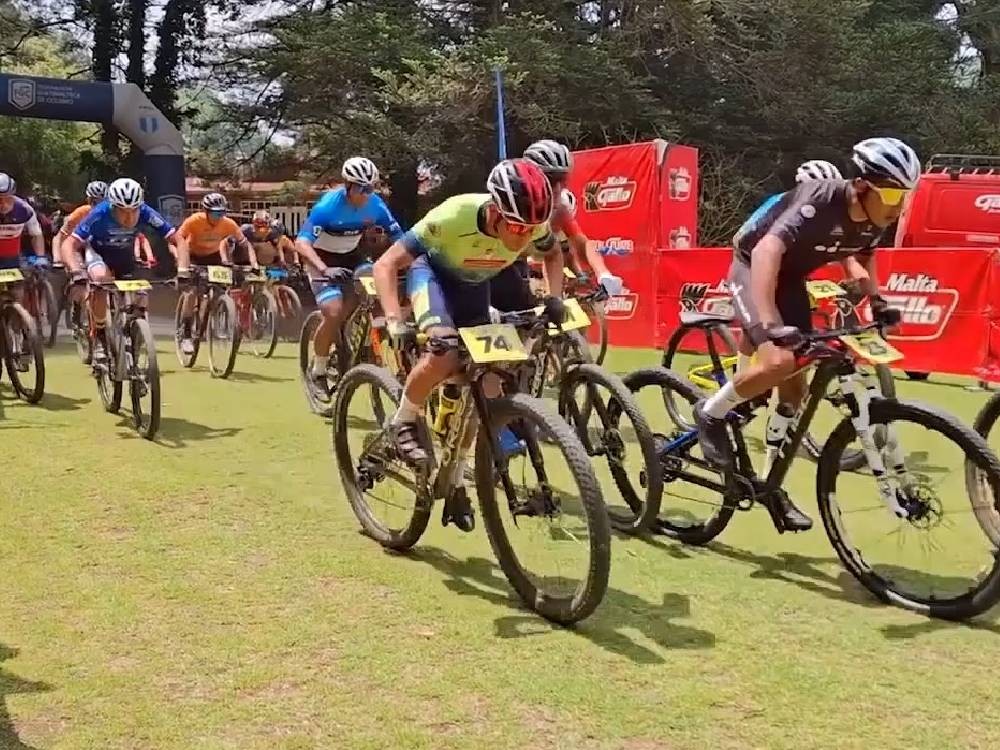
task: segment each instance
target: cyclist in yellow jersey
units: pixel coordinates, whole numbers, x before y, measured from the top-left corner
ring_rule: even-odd
[[[524,159],[502,161],[491,172],[486,183],[489,193],[454,196],[435,208],[387,250],[374,266],[375,285],[386,317],[389,335],[398,347],[408,332],[402,318],[397,285],[398,273],[409,268],[408,291],[418,328],[431,336],[454,336],[459,328],[489,323],[490,279],[514,263],[531,244],[544,255],[553,296],[546,301],[558,315],[562,308],[562,254],[557,248],[547,224],[552,208],[551,184],[538,166]],[[404,459],[418,467],[427,463],[428,456],[418,437],[417,420],[431,391],[460,369],[459,353],[451,351],[443,354],[425,353],[410,373],[391,429]],[[472,510],[463,487],[459,487],[445,505],[445,520],[468,532],[474,524]],[[460,474],[476,430],[471,429],[457,470]]]
[[[52,245],[53,263],[59,266],[62,262],[60,252],[60,247],[63,241],[71,235],[76,228],[97,204],[105,200],[108,187],[107,183],[100,181],[91,181],[87,186],[85,191],[87,202],[74,209],[65,219],[59,231],[53,239]]]

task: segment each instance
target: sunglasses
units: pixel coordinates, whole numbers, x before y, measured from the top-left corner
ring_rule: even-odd
[[[900,205],[910,191],[904,188],[890,187],[884,187],[875,185],[871,185],[872,189],[878,194],[883,204],[887,206],[896,206]]]
[[[351,183],[350,187],[355,191],[365,195],[371,195],[374,191],[374,187],[370,185],[366,185],[355,183]]]
[[[213,210],[208,212],[209,216],[213,218],[217,219],[221,218],[225,216],[226,212],[222,210]]]
[[[514,222],[508,219],[504,219],[505,224],[509,233],[516,236],[523,236],[531,233],[539,225],[525,224]]]

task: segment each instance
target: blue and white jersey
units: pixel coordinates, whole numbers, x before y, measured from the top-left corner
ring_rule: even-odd
[[[140,206],[139,219],[135,227],[122,227],[114,218],[111,206],[106,200],[96,205],[93,209],[80,223],[73,232],[73,236],[85,243],[89,242],[90,246],[96,253],[131,257],[136,236],[144,226],[152,229],[166,239],[176,231],[161,215],[145,203]]]
[[[760,223],[767,213],[786,193],[778,193],[767,198],[751,215],[744,223],[733,238],[733,243],[734,247],[740,244],[740,240],[755,229]]]
[[[334,254],[344,254],[352,252],[357,247],[362,231],[373,226],[380,226],[394,242],[402,236],[402,229],[380,196],[373,193],[362,207],[356,208],[349,203],[345,187],[339,187],[324,194],[311,210],[307,219],[296,237],[310,243],[314,249]]]

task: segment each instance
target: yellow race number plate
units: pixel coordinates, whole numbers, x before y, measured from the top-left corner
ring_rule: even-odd
[[[569,268],[564,266],[563,271],[564,276],[568,279],[572,280],[576,280],[576,274]]]
[[[364,276],[359,277],[359,281],[366,294],[372,296],[376,296],[376,288],[373,276]]]
[[[18,269],[4,269],[0,271],[0,283],[15,283],[23,280],[23,273]]]
[[[840,337],[845,344],[860,357],[876,364],[887,364],[901,360],[904,355],[885,340],[882,336],[875,332],[866,332],[861,334]]]
[[[841,286],[834,282],[829,280],[812,280],[807,282],[807,289],[810,296],[813,300],[819,300],[844,295],[845,291]]]
[[[208,278],[211,283],[214,283],[226,285],[233,285],[233,278],[232,269],[224,266],[208,266]]]
[[[136,279],[134,280],[115,280],[114,285],[119,291],[126,292],[135,292],[146,291],[152,288],[149,281],[140,279]]]
[[[506,324],[491,324],[475,327],[461,328],[459,332],[474,362],[481,363],[516,361],[523,361],[528,359],[528,354],[514,326]]]
[[[590,318],[580,305],[578,300],[571,298],[564,301],[564,306],[566,317],[562,325],[562,331],[570,331],[585,328],[590,325]],[[543,305],[533,309],[537,313],[542,313],[544,309]],[[559,329],[554,325],[549,325],[550,332],[555,332]]]

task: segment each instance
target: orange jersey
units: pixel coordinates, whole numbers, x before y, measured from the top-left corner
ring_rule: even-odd
[[[75,229],[89,213],[93,210],[93,206],[88,203],[79,206],[70,213],[64,221],[60,229],[60,234],[67,237],[72,234]]]
[[[239,241],[243,239],[240,227],[230,217],[223,217],[212,226],[204,212],[198,212],[188,217],[179,228],[179,235],[188,240],[191,257],[205,256],[218,252],[222,241],[229,238]]]

